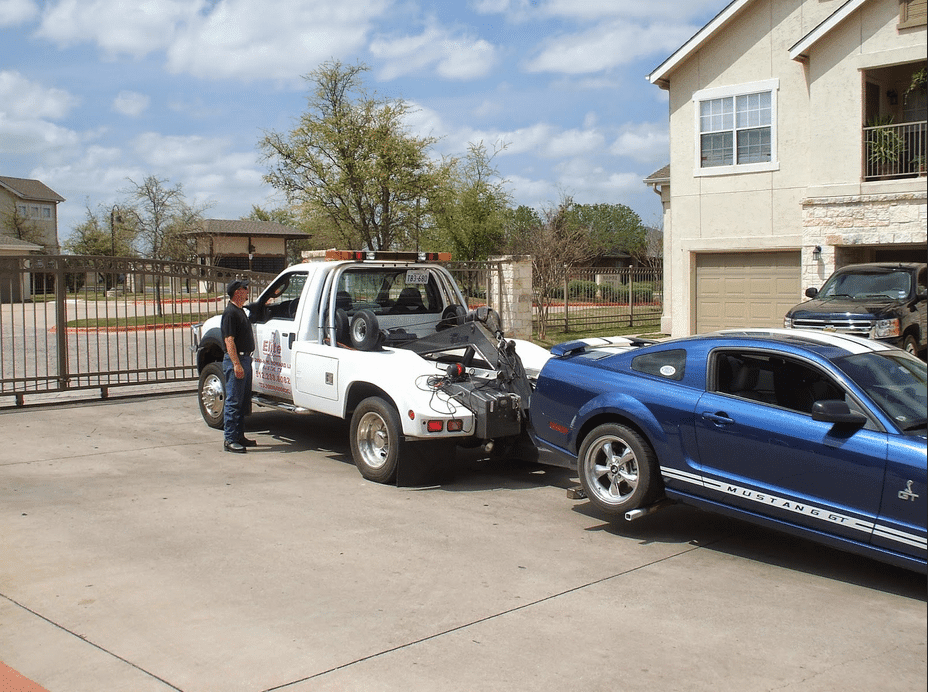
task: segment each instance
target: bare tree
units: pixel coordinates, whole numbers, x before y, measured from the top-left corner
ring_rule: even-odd
[[[45,246],[45,236],[38,224],[30,219],[20,211],[20,207],[14,201],[0,210],[0,232],[20,240]]]
[[[540,339],[545,339],[552,302],[558,290],[563,288],[569,267],[589,261],[595,253],[587,228],[579,224],[575,215],[569,213],[573,202],[569,198],[562,201],[557,207],[544,210],[540,216],[535,216],[537,223],[523,223],[523,227],[517,230],[513,243],[514,251],[532,256],[533,274],[533,300],[538,307],[539,319],[538,335]]]

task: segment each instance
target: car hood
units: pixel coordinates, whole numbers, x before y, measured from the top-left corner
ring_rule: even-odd
[[[869,298],[865,300],[857,300],[844,297],[834,297],[836,298],[815,299],[799,304],[792,309],[789,314],[794,316],[801,313],[824,314],[851,314],[877,316],[896,307],[904,305],[906,301],[887,297],[881,298]]]

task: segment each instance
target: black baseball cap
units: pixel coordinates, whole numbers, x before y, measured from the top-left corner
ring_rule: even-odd
[[[227,293],[231,298],[239,288],[249,288],[249,280],[245,279],[234,279],[228,283],[227,288]]]

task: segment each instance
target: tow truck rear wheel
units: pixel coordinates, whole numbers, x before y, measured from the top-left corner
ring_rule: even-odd
[[[204,367],[200,374],[198,388],[198,398],[201,415],[208,426],[221,430],[224,426],[225,377],[220,362],[211,362]]]
[[[379,483],[393,483],[396,479],[399,457],[405,444],[398,413],[393,405],[379,397],[371,397],[362,401],[355,410],[351,420],[350,438],[352,454],[356,465],[364,478]]]

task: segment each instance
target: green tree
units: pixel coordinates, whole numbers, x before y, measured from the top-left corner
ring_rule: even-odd
[[[413,109],[402,99],[385,99],[366,93],[361,75],[369,69],[361,64],[350,66],[334,61],[325,63],[305,78],[313,85],[306,112],[301,116],[295,128],[287,133],[269,132],[258,142],[269,168],[264,180],[286,194],[289,203],[302,205],[305,215],[327,218],[341,242],[351,249],[383,249],[412,246],[415,241],[413,234],[421,222],[422,202],[434,196],[442,177],[441,166],[430,161],[428,150],[437,139],[430,137],[414,137],[406,131],[404,121]]]
[[[126,223],[122,216],[118,207],[106,208],[98,208],[96,213],[87,204],[85,220],[74,228],[71,235],[62,245],[65,250],[74,254],[98,256],[130,257],[135,255],[134,244],[135,230],[131,223]]]
[[[505,244],[507,212],[511,197],[492,162],[502,148],[497,148],[492,154],[488,154],[484,143],[469,144],[467,156],[462,160],[453,162],[447,192],[433,201],[431,209],[438,237],[447,239],[455,259],[462,261],[479,261],[502,251]]]
[[[645,245],[647,230],[636,212],[623,204],[579,204],[571,202],[566,212],[577,226],[586,229],[589,236],[589,243],[594,255],[618,255],[622,253],[635,254],[641,251]]]

